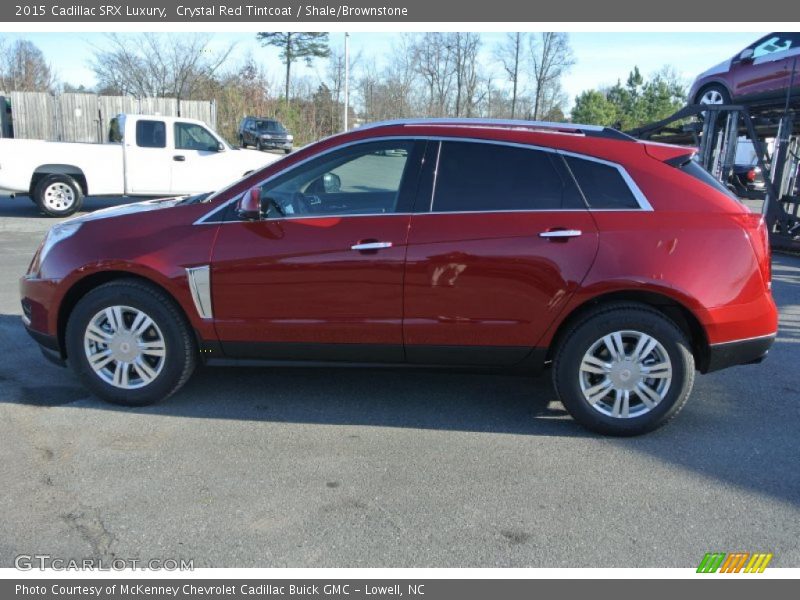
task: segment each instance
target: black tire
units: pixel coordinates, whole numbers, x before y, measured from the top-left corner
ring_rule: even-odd
[[[195,368],[197,360],[197,347],[192,331],[183,314],[175,302],[159,289],[144,282],[132,279],[121,279],[99,286],[83,296],[70,315],[66,330],[66,347],[69,364],[87,388],[99,397],[111,403],[128,406],[143,406],[166,399],[183,386]],[[154,321],[163,336],[164,348],[163,364],[160,371],[147,385],[134,389],[123,389],[105,381],[91,367],[84,348],[84,334],[93,317],[100,311],[111,306],[126,306],[142,311]]]
[[[263,147],[261,142],[259,139],[256,144],[256,149],[259,151],[263,151]]]
[[[81,208],[84,198],[83,191],[79,183],[72,176],[60,174],[54,174],[43,177],[34,188],[33,201],[45,215],[52,217],[65,217],[73,214]],[[53,187],[60,187],[64,199],[55,199],[48,196],[53,194]]]
[[[694,382],[695,367],[690,345],[681,329],[662,313],[645,305],[633,303],[616,303],[601,307],[589,313],[572,325],[562,338],[554,358],[553,369],[553,381],[556,392],[560,400],[575,420],[588,429],[605,435],[622,436],[633,436],[651,431],[663,425],[676,416],[688,399]],[[657,340],[670,359],[672,378],[663,398],[647,411],[640,415],[623,418],[605,414],[588,402],[582,390],[580,368],[584,356],[594,344],[605,336],[619,331],[641,332]],[[634,392],[631,401],[644,410],[644,404]],[[600,408],[604,406],[605,399],[597,403]]]
[[[731,104],[731,96],[729,91],[722,84],[710,84],[700,89],[694,100],[696,104],[700,104],[703,97],[709,93],[717,93],[721,97],[722,101],[716,104]]]
[[[247,144],[243,136],[240,136],[239,141],[240,139],[240,146],[243,148],[247,148]]]
[[[284,154],[288,154],[287,155],[291,153],[292,151],[292,149],[284,149]]]

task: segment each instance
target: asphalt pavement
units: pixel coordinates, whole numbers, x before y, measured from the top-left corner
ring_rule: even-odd
[[[28,198],[0,198],[0,423],[0,567],[12,566],[18,554],[46,553],[64,558],[193,559],[195,567],[694,567],[708,551],[773,552],[772,567],[800,567],[800,257],[775,256],[774,291],[781,313],[781,333],[766,362],[698,377],[690,403],[670,425],[633,440],[605,438],[581,430],[555,400],[548,375],[537,379],[516,376],[346,369],[200,369],[181,392],[160,405],[135,410],[111,406],[87,394],[70,371],[48,363],[21,326],[17,282],[52,219],[41,218]],[[111,203],[90,198],[84,208],[92,210]]]

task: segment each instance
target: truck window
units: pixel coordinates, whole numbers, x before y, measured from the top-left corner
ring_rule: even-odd
[[[164,121],[144,120],[138,120],[136,126],[136,143],[138,147],[155,148],[166,148],[166,129]]]
[[[175,144],[175,149],[217,152],[219,142],[208,130],[201,126],[196,124],[176,122],[174,126]]]

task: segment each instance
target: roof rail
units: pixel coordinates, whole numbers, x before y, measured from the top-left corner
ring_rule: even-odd
[[[636,141],[633,137],[613,128],[595,125],[577,124],[573,123],[504,119],[478,118],[445,118],[415,118],[380,121],[362,125],[358,129],[367,129],[390,126],[438,125],[445,126],[466,126],[479,127],[483,126],[498,127],[540,129],[552,129],[556,131],[571,132],[593,137],[598,137],[628,141]]]

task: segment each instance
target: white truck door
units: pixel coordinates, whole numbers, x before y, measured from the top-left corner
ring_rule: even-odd
[[[231,166],[224,155],[229,149],[205,127],[196,123],[176,121],[174,125],[175,155],[171,166],[172,170],[171,184],[172,194],[212,192],[238,178],[232,174],[228,175]]]
[[[162,120],[154,119],[135,119],[135,125],[126,127],[126,130],[133,129],[130,133],[126,131],[125,142],[125,183],[126,193],[133,194],[153,195],[170,193],[170,186],[172,163],[172,152],[168,144],[166,123]]]

